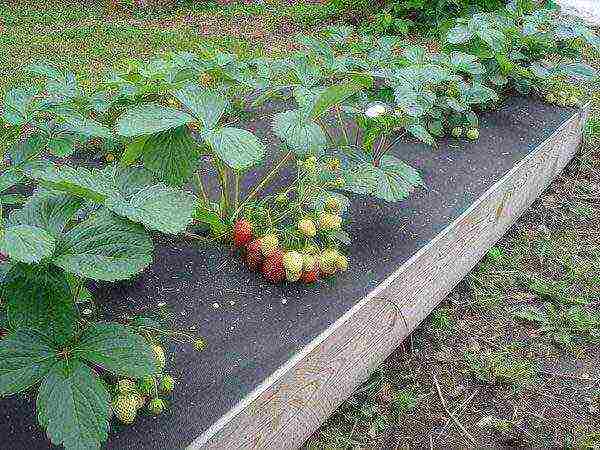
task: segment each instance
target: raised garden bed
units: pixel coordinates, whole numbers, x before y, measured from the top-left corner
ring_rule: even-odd
[[[241,448],[288,448],[300,445],[354,389],[410,333],[478,261],[571,159],[581,140],[585,111],[553,107],[532,99],[511,98],[499,110],[481,115],[481,139],[474,144],[447,138],[436,150],[408,141],[397,145],[392,153],[420,169],[426,185],[408,200],[389,204],[365,197],[353,198],[349,224],[352,236],[350,269],[333,280],[308,286],[298,284],[272,285],[246,269],[238,258],[233,258],[223,247],[195,242],[162,240],[156,251],[154,264],[131,283],[96,286],[96,298],[107,298],[107,315],[120,316],[130,308],[137,309],[167,301],[183,328],[195,327],[208,339],[208,350],[199,354],[186,347],[177,348],[176,360],[167,362],[170,371],[180,382],[167,413],[157,417],[140,417],[135,425],[112,434],[107,444],[108,449]],[[46,438],[35,422],[34,396],[24,394],[0,400],[2,448],[21,449],[50,448]]]

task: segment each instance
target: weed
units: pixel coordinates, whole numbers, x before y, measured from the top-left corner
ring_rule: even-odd
[[[535,369],[533,363],[528,359],[517,357],[505,349],[500,351],[469,351],[465,353],[464,357],[467,364],[467,370],[480,381],[492,384],[505,384],[520,387],[531,383],[535,373]]]

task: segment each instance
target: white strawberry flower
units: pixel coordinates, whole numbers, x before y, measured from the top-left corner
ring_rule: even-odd
[[[369,118],[374,118],[379,117],[387,113],[388,109],[386,105],[384,103],[378,102],[373,102],[368,105],[365,111],[365,116]]]

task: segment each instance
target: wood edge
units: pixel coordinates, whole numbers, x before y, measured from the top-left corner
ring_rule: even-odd
[[[224,448],[212,446],[211,441],[219,438],[219,434],[241,414],[247,410],[262,396],[274,386],[287,374],[330,338],[338,330],[361,311],[368,304],[387,290],[399,277],[403,273],[447,236],[474,211],[505,186],[506,182],[544,151],[546,145],[566,130],[576,119],[580,139],[583,125],[589,113],[591,103],[586,103],[581,110],[566,120],[546,139],[541,143],[487,190],[468,208],[427,244],[419,250],[361,300],[314,339],[283,364],[252,391],[243,398],[239,402],[189,445],[186,449],[191,450],[206,448]],[[406,335],[410,334],[421,322],[428,315],[426,314],[410,326],[406,325]],[[549,179],[547,185],[563,169],[565,165],[561,165]],[[570,161],[578,148],[574,148],[569,154],[566,162]],[[523,211],[519,211],[510,223],[514,223]],[[252,447],[266,448],[257,441]],[[429,311],[443,299],[444,295],[430,307]],[[235,448],[251,448],[245,446],[241,447],[235,446]],[[454,284],[449,287],[448,291],[454,288]],[[364,380],[357,380],[356,385]],[[472,264],[476,265],[479,259]],[[405,316],[401,311],[400,315]]]

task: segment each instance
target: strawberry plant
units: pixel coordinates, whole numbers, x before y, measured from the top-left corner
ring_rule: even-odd
[[[559,10],[540,8],[535,1],[527,0],[516,0],[509,3],[505,9],[492,13],[477,14],[470,18],[458,19],[456,26],[450,29],[446,39],[450,48],[456,48],[469,53],[482,61],[486,70],[477,77],[487,84],[499,90],[514,89],[523,94],[527,94],[532,91],[543,94],[552,92],[551,102],[558,100],[565,106],[569,104],[576,105],[579,101],[577,95],[566,95],[563,86],[570,81],[590,81],[595,75],[594,69],[586,65],[572,60],[580,55],[582,47],[586,44],[591,46],[600,52],[600,38],[596,35],[578,19],[561,15]]]
[[[70,448],[98,448],[107,437],[110,410],[122,423],[131,424],[140,410],[159,415],[168,405],[163,398],[175,388],[175,381],[164,371],[166,356],[159,337],[194,339],[145,317],[119,322],[95,322],[90,315],[92,295],[85,287],[88,280],[117,282],[135,277],[152,263],[154,232],[232,244],[251,270],[260,272],[269,282],[313,283],[346,270],[351,262],[342,249],[353,239],[346,226],[353,196],[366,195],[391,203],[406,199],[424,183],[417,169],[402,160],[403,144],[410,139],[432,150],[439,138],[478,140],[480,112],[493,107],[514,89],[542,95],[552,104],[576,105],[583,89],[577,84],[596,76],[592,69],[576,61],[584,42],[600,48],[598,37],[580,23],[518,1],[499,12],[458,19],[440,53],[402,42],[398,37],[357,36],[352,27],[331,27],[298,39],[299,50],[283,58],[260,58],[244,61],[234,55],[206,49],[198,54],[176,53],[151,61],[129,61],[97,86],[82,86],[75,75],[39,63],[26,68],[40,83],[7,91],[2,108],[0,154],[0,324],[5,335],[0,341],[0,397],[38,386],[38,419],[53,443]],[[244,125],[261,116],[268,128],[260,133]],[[200,351],[206,343],[195,339],[194,347]],[[106,157],[98,162],[98,147]]]

